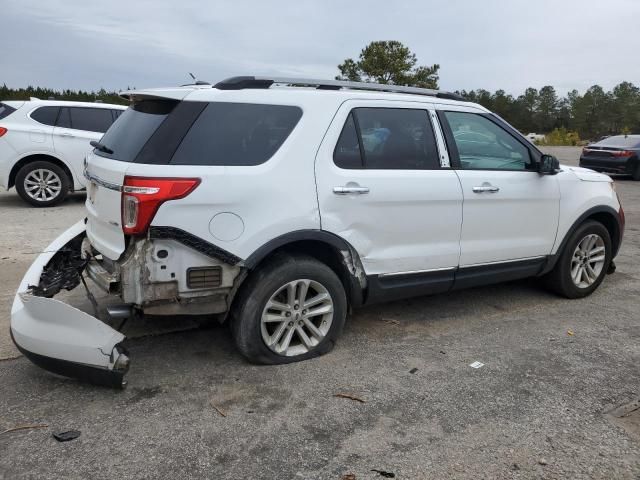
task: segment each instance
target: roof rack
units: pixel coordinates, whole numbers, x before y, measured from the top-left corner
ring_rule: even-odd
[[[321,90],[338,90],[345,89],[367,91],[376,91],[420,95],[462,101],[466,101],[466,99],[458,94],[439,90],[405,86],[373,83],[332,80],[326,80],[295,78],[243,76],[238,76],[225,79],[215,84],[213,88],[222,90],[263,89],[267,89],[274,85],[280,85],[306,87],[314,87]]]

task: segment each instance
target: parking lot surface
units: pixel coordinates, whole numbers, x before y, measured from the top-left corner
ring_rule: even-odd
[[[126,478],[339,479],[350,473],[357,479],[486,478],[640,478],[640,411],[632,406],[640,397],[640,184],[622,176],[615,181],[627,215],[627,229],[616,270],[590,298],[572,301],[556,297],[529,280],[370,307],[354,312],[333,352],[315,360],[277,367],[248,365],[234,349],[227,328],[216,326],[134,338],[128,341],[132,365],[124,392],[91,386],[44,372],[19,355],[8,338],[9,312],[15,289],[35,255],[65,228],[83,216],[83,195],[75,194],[60,207],[38,210],[25,206],[13,192],[0,194],[0,259],[0,432],[16,426],[42,424],[46,427],[0,433],[0,478]],[[579,148],[547,149],[566,163],[577,163]],[[51,433],[73,429],[81,431],[79,439],[58,443]],[[181,327],[179,319],[161,332]],[[469,367],[475,361],[485,364],[479,369]]]

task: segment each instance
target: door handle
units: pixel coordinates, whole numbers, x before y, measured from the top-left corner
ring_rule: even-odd
[[[480,186],[476,186],[471,189],[475,193],[497,193],[500,189],[499,187],[490,185],[484,185]]]
[[[70,133],[61,133],[60,136],[67,137],[74,137],[76,136]]]
[[[333,188],[334,194],[340,195],[344,195],[357,194],[359,195],[364,194],[368,194],[370,191],[368,187],[352,186],[337,186]]]

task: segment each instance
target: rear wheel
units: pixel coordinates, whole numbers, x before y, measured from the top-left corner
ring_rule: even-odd
[[[590,295],[602,282],[611,263],[612,257],[612,242],[608,231],[601,223],[594,221],[587,221],[579,227],[571,236],[557,263],[546,279],[550,288],[557,293],[568,298],[580,298]]]
[[[21,198],[32,205],[39,207],[44,207],[53,206],[62,202],[67,195],[70,187],[70,180],[64,170],[56,164],[46,161],[36,161],[26,165],[19,170],[16,176],[16,189]]]
[[[632,178],[637,181],[640,180],[640,161],[636,166],[636,167],[632,175]]]
[[[244,356],[254,363],[271,364],[291,363],[321,355],[331,350],[344,325],[347,307],[345,290],[338,276],[327,266],[310,257],[279,255],[255,272],[247,281],[236,300],[233,315],[232,331],[237,347]]]

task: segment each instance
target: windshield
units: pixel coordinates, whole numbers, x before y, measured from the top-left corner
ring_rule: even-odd
[[[178,102],[170,100],[144,100],[136,103],[122,113],[104,135],[100,141],[111,153],[97,149],[93,152],[100,156],[127,162],[133,162],[141,149],[162,123]]]

